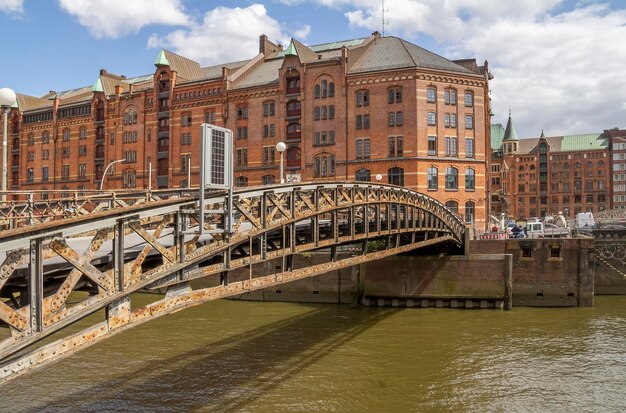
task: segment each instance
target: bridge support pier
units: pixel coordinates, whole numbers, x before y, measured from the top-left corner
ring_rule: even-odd
[[[359,307],[361,299],[363,295],[361,272],[363,266],[359,264],[360,265],[355,265],[351,267],[352,298],[351,303],[352,308],[355,308]]]

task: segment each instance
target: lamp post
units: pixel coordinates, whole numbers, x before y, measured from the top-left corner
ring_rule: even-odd
[[[2,179],[1,183],[2,195],[3,204],[6,200],[7,174],[7,131],[8,113],[11,107],[16,101],[16,95],[14,91],[8,88],[2,88],[0,91],[0,107],[3,113],[3,130],[2,153]]]
[[[285,182],[284,179],[283,156],[283,154],[286,149],[286,145],[285,143],[281,141],[276,144],[276,149],[280,154],[280,183],[282,184]]]
[[[102,191],[103,189],[103,185],[107,172],[110,167],[116,163],[123,162],[125,161],[125,159],[121,159],[119,160],[111,161],[107,166],[104,171],[100,184],[100,186],[99,190]]]

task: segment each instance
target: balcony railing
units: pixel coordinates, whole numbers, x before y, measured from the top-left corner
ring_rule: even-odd
[[[289,108],[286,112],[286,117],[290,118],[291,117],[300,117],[301,115],[301,109],[293,109],[289,110]]]
[[[300,87],[293,87],[291,88],[287,88],[286,90],[286,94],[289,95],[300,94],[301,92],[301,91]]]

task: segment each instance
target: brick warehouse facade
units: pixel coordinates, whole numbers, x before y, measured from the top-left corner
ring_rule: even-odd
[[[612,209],[623,209],[624,173],[626,162],[626,130],[606,130],[602,133],[545,137],[542,131],[540,138],[530,138],[518,139],[510,113],[506,128],[499,124],[492,125],[492,152],[489,177],[490,181],[492,215],[498,216],[500,212],[514,218],[543,217],[547,215],[556,216],[560,211],[567,217],[573,218],[579,212],[599,212]]]
[[[381,173],[384,182],[401,185],[433,196],[479,227],[484,228],[487,211],[487,167],[490,153],[489,74],[487,63],[479,67],[473,59],[451,61],[398,38],[374,35],[365,38],[308,47],[293,39],[285,50],[261,35],[258,55],[250,60],[207,67],[163,49],[158,55],[155,73],[130,79],[101,70],[94,85],[39,97],[18,94],[18,102],[9,115],[9,187],[13,190],[57,190],[70,192],[99,188],[106,166],[114,160],[125,160],[111,167],[103,183],[107,189],[148,188],[149,164],[152,168],[152,189],[199,184],[200,123],[208,122],[234,130],[235,181],[238,186],[252,186],[275,183],[279,174],[279,156],[274,147],[280,141],[286,142],[285,165],[288,179],[318,182],[345,180],[373,181]]]

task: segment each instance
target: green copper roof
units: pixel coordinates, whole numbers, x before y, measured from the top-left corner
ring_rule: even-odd
[[[503,139],[503,141],[519,140],[518,139],[513,123],[511,115],[511,113],[509,110],[509,116],[506,127]]]
[[[574,151],[591,150],[606,149],[607,145],[607,141],[600,132],[594,134],[572,135],[565,135],[562,140],[561,147],[561,151]]]
[[[287,48],[284,52],[284,55],[287,56],[291,55],[292,56],[296,56],[298,55],[294,44],[293,40],[292,40]]]
[[[170,64],[165,54],[165,50],[161,50],[156,60],[155,61],[155,66],[169,66]]]
[[[102,83],[100,77],[98,77],[95,83],[92,88],[92,91],[95,92],[104,92]]]
[[[491,147],[493,150],[497,150],[501,148],[504,135],[505,129],[502,124],[491,124]]]

